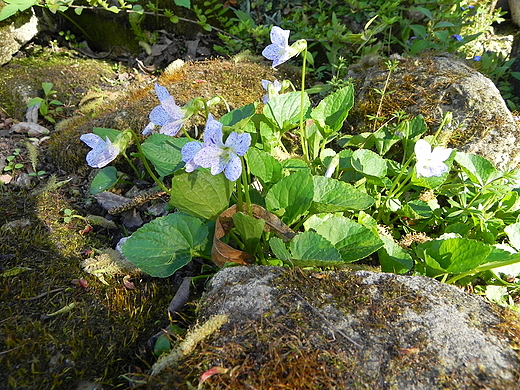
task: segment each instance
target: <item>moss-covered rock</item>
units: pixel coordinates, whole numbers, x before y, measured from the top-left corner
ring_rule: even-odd
[[[226,315],[227,323],[216,328],[186,354],[175,360],[168,366],[165,358],[159,363],[161,370],[149,379],[148,389],[188,389],[197,384],[201,378],[207,378],[202,388],[221,389],[255,388],[262,389],[466,389],[488,388],[497,389],[519,389],[518,344],[520,333],[518,314],[489,304],[479,297],[429,278],[360,271],[320,272],[257,266],[228,268],[215,275],[201,303],[200,323],[210,322],[219,315]]]
[[[169,72],[162,74],[156,81],[168,89],[178,105],[182,106],[193,98],[202,97],[208,100],[216,96],[223,97],[231,110],[253,102],[259,102],[265,93],[261,85],[262,78],[272,80],[291,76],[263,65],[247,61],[241,62],[222,60],[207,61],[187,63]],[[77,116],[61,123],[57,127],[57,132],[53,135],[49,144],[49,154],[58,166],[68,171],[76,171],[87,168],[84,158],[89,149],[79,139],[81,134],[91,132],[94,127],[112,128],[122,130],[129,128],[140,133],[149,122],[148,114],[159,103],[151,82],[136,88],[112,101],[104,102],[95,108],[90,107],[86,115]],[[228,111],[226,105],[222,103],[211,109],[217,119]],[[196,117],[187,126],[203,126],[203,117]]]
[[[14,59],[8,64],[2,67],[0,74],[0,107],[12,117],[18,120],[23,120],[27,110],[27,104],[31,98],[43,97],[42,83],[53,83],[57,94],[51,98],[61,101],[70,114],[89,91],[97,91],[101,88],[107,90],[106,94],[116,91],[112,84],[117,83],[115,70],[113,64],[98,60],[79,58],[73,52],[67,51],[52,52],[51,50],[35,46],[29,55]],[[120,84],[120,88],[125,86]]]
[[[469,66],[462,60],[452,56],[432,55],[427,53],[423,56],[398,59],[398,68],[391,73],[385,63],[379,58],[368,57],[351,68],[350,74],[354,79],[356,90],[355,104],[349,115],[349,121],[356,133],[375,130],[383,123],[392,120],[393,114],[423,115],[430,128],[430,134],[435,133],[445,113],[453,112],[453,124],[444,128],[441,137],[448,141],[448,145],[465,152],[483,155],[500,168],[515,167],[520,163],[520,135],[518,127],[511,113],[493,82]],[[366,116],[377,116],[384,121],[375,122]]]

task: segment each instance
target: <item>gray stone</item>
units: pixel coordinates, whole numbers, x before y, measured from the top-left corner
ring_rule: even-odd
[[[465,152],[479,154],[487,158],[500,168],[517,167],[520,162],[520,138],[517,124],[498,90],[491,80],[472,68],[463,60],[447,55],[445,56],[424,56],[412,58],[399,58],[399,68],[390,75],[387,87],[387,94],[382,101],[380,115],[389,118],[395,111],[403,111],[408,114],[415,115],[422,114],[429,126],[431,134],[435,133],[445,113],[452,112],[454,126],[440,134],[448,140],[449,146]],[[348,119],[356,133],[374,130],[373,122],[367,121],[367,115],[376,115],[382,97],[374,89],[383,90],[388,76],[388,69],[382,62],[372,58],[364,61],[351,68],[350,74],[354,79],[356,86],[355,104]]]
[[[32,9],[26,12],[16,14],[4,21],[0,22],[0,65],[6,64],[11,60],[13,55],[26,43],[32,39],[38,32],[38,20]],[[2,8],[2,3],[0,3],[0,8]]]
[[[208,384],[209,388],[274,388],[313,389],[317,388],[358,389],[397,389],[401,390],[436,389],[520,389],[518,381],[520,371],[517,351],[519,315],[488,303],[479,296],[466,293],[459,288],[441,283],[431,278],[359,271],[307,272],[299,269],[253,266],[222,269],[213,277],[199,307],[201,323],[215,315],[228,315],[228,322],[187,363],[191,368],[200,366],[199,376],[211,367],[233,368],[233,375],[220,375]],[[152,383],[174,383],[171,378],[181,374],[166,371],[153,379]]]

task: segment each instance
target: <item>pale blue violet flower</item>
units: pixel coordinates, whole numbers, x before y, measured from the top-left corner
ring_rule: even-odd
[[[262,80],[261,83],[262,83],[262,87],[267,91],[267,94],[263,96],[262,102],[266,105],[269,100],[269,98],[278,95],[281,91],[282,87],[282,83],[280,83],[277,79],[273,82],[266,80]]]
[[[200,166],[195,164],[193,160],[195,156],[203,147],[203,143],[197,141],[193,141],[185,144],[181,150],[182,158],[185,163],[186,163],[185,168],[186,172],[192,172]]]
[[[186,172],[191,172],[201,166],[196,164],[193,160],[196,154],[205,146],[216,146],[215,138],[215,132],[221,131],[222,126],[219,121],[214,120],[212,115],[210,113],[208,116],[208,120],[205,127],[204,134],[204,143],[197,141],[187,142],[189,143],[185,144],[181,150],[182,159],[186,164],[185,166]]]
[[[270,33],[271,43],[262,51],[262,55],[269,60],[273,60],[272,69],[279,65],[287,61],[291,58],[299,54],[299,50],[293,47],[288,44],[289,34],[290,36],[290,30],[285,30],[277,26],[273,26]]]
[[[209,113],[204,136],[204,143],[196,153],[195,150],[199,146],[191,145],[183,151],[183,160],[187,161],[187,170],[196,167],[211,168],[211,174],[216,175],[223,172],[228,180],[235,181],[240,177],[242,170],[242,164],[239,156],[244,156],[251,144],[251,135],[248,133],[239,134],[233,131],[223,144],[222,140],[223,136],[222,128],[222,124],[216,120]]]
[[[417,177],[430,177],[434,176],[439,177],[450,169],[448,167],[444,162],[451,156],[452,150],[451,148],[435,147],[432,152],[432,146],[426,141],[420,138],[415,145],[414,149],[417,161],[416,168]]]
[[[80,136],[80,140],[87,144],[87,145],[93,149],[87,154],[86,159],[88,165],[93,168],[100,168],[104,167],[111,162],[117,157],[121,150],[118,147],[111,143],[110,139],[106,136],[106,141],[99,136],[93,133],[88,133]]]
[[[174,98],[171,96],[166,88],[156,83],[155,86],[155,90],[161,104],[155,107],[151,112],[149,116],[150,122],[143,131],[143,135],[148,135],[154,130],[155,126],[161,126],[160,133],[171,136],[175,136],[185,123],[185,112],[183,109],[176,105]]]

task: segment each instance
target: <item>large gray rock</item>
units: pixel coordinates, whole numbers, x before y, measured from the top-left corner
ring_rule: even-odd
[[[24,13],[20,13],[11,17],[5,21],[0,22],[0,65],[6,64],[11,60],[13,55],[26,43],[32,39],[38,32],[38,20],[34,13],[32,9]],[[3,3],[0,1],[0,9],[3,8]]]
[[[382,96],[375,91],[384,89],[388,78],[387,93],[382,101],[379,116],[391,117],[392,113],[400,111],[413,115],[422,114],[429,125],[431,134],[436,131],[445,113],[452,112],[454,125],[442,134],[449,142],[449,146],[465,152],[483,155],[500,168],[517,167],[520,162],[520,134],[517,124],[498,90],[492,81],[468,65],[460,59],[448,55],[444,56],[427,56],[399,59],[399,68],[388,77],[389,72],[385,64],[380,61],[368,58],[353,67],[350,72],[356,85],[356,95],[355,104],[349,116],[349,121],[356,133],[374,130],[373,122],[367,120],[367,115],[377,115]]]
[[[438,389],[520,389],[519,377],[520,371],[517,351],[519,316],[489,304],[478,296],[468,294],[455,287],[424,277],[412,277],[364,271],[310,272],[294,269],[253,266],[223,269],[214,276],[200,305],[200,322],[216,315],[228,315],[228,322],[186,360],[152,378],[150,388],[165,388],[163,384],[194,382],[207,370],[217,367],[220,373],[208,379],[208,389],[234,388],[341,389],[397,389],[401,390]]]

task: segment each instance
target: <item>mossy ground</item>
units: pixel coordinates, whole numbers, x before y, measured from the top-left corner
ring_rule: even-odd
[[[86,250],[111,245],[111,233],[102,228],[82,235],[86,222],[74,219],[69,225],[63,221],[63,209],[73,207],[61,193],[54,192],[33,196],[22,191],[9,191],[3,186],[0,196],[0,266],[2,272],[25,266],[25,271],[16,275],[0,275],[0,339],[0,389],[72,389],[79,380],[96,380],[110,388],[126,387],[127,382],[119,376],[147,369],[149,356],[144,349],[146,340],[169,323],[165,312],[174,289],[169,279],[160,280],[148,278],[134,279],[136,290],[125,289],[120,278],[109,279],[108,287],[83,271],[80,264]],[[86,288],[71,284],[74,278],[88,281]],[[66,307],[71,310],[52,316],[47,316]],[[26,220],[25,225],[18,227],[12,221]]]
[[[262,78],[270,80],[287,78],[296,79],[294,72],[290,73],[278,72],[260,64],[247,61],[240,62],[221,60],[188,63],[169,74],[164,74],[156,81],[167,88],[180,107],[194,98],[201,97],[208,100],[216,96],[222,97],[231,110],[253,102],[259,102],[265,93],[261,85]],[[148,114],[159,102],[153,88],[153,83],[145,83],[114,100],[100,104],[85,115],[79,115],[59,124],[49,144],[49,156],[58,167],[70,172],[85,171],[84,156],[89,149],[79,140],[80,135],[92,131],[93,127],[113,128],[119,130],[131,129],[139,134],[149,122]],[[202,116],[195,116],[185,127],[189,129],[197,127],[202,131],[204,125]],[[227,112],[227,107],[223,102],[211,108],[211,111],[217,119]],[[79,149],[84,153],[78,153]]]
[[[113,65],[99,61],[79,59],[70,54],[51,53],[44,49],[38,56],[18,59],[4,67],[0,83],[0,99],[3,111],[22,121],[26,108],[15,85],[29,85],[30,90],[39,90],[42,82],[53,82],[58,93],[55,97],[69,106],[65,113],[76,117],[64,121],[51,131],[50,140],[39,145],[39,168],[48,172],[39,183],[42,188],[52,172],[56,173],[59,181],[73,178],[73,182],[55,190],[36,193],[33,188],[24,190],[14,186],[0,184],[0,307],[0,389],[74,389],[80,380],[99,382],[105,388],[127,388],[130,382],[121,376],[139,379],[156,359],[145,348],[148,339],[170,324],[166,309],[178,286],[173,278],[161,279],[134,277],[135,290],[125,288],[122,277],[106,278],[110,285],[105,285],[82,269],[81,264],[89,250],[113,247],[121,233],[98,226],[88,233],[86,221],[76,218],[66,224],[64,210],[69,208],[82,217],[86,214],[89,169],[84,159],[88,149],[79,140],[79,134],[92,131],[92,127],[132,128],[138,132],[147,124],[149,111],[158,104],[151,82],[141,78],[141,88],[134,89],[125,98],[117,99],[118,88],[126,92],[127,84],[103,85],[107,78],[114,79]],[[197,96],[211,97],[221,94],[232,108],[260,99],[264,92],[260,83],[261,79],[284,78],[283,74],[258,64],[219,60],[187,65],[174,73],[160,78],[159,83],[166,85],[180,105]],[[23,147],[23,141],[13,141],[16,137],[6,136],[4,147]],[[84,279],[89,285],[83,288],[71,282],[76,279]],[[222,115],[226,109],[223,105],[215,108],[216,117]],[[14,178],[31,164],[24,159],[25,167],[15,172]],[[186,316],[188,321],[193,307],[189,305]]]

